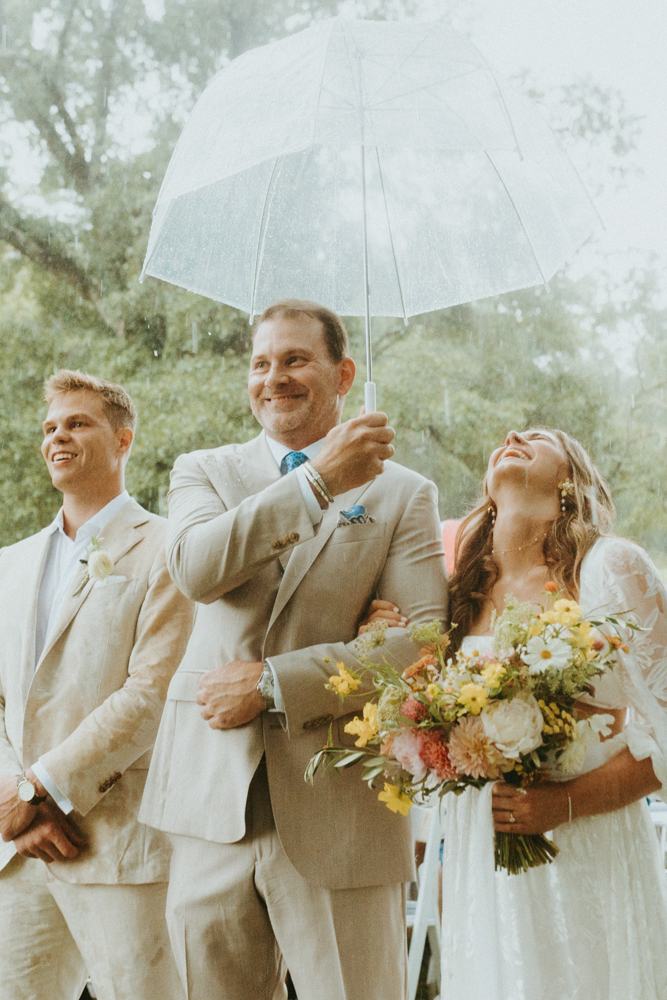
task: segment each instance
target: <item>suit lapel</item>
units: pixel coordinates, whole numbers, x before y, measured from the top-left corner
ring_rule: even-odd
[[[337,526],[339,511],[356,504],[371,485],[372,481],[359,488],[338,496],[335,504],[331,505],[324,515],[317,535],[291,550],[288,563],[281,582],[273,609],[267,633],[290,599]]]
[[[264,431],[259,436],[244,444],[232,449],[225,449],[224,460],[220,461],[219,452],[212,451],[205,455],[203,463],[206,471],[213,485],[228,509],[235,508],[245,499],[262,491],[282,476],[267,444]]]
[[[144,537],[139,527],[148,520],[148,514],[132,499],[109,521],[102,532],[103,548],[111,557],[115,565]],[[78,612],[94,586],[94,580],[88,579],[80,593],[76,594],[87,575],[87,566],[81,564],[67,584],[67,590],[62,599],[56,620],[52,629],[48,636],[37,667],[38,669]]]
[[[35,548],[32,559],[26,567],[21,580],[22,587],[25,593],[28,610],[24,620],[25,636],[22,644],[23,658],[21,665],[21,686],[24,703],[34,672],[37,611],[39,591],[46,559],[51,539],[51,529],[45,528],[35,539]]]

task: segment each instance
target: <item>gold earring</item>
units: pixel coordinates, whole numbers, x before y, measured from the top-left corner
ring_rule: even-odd
[[[560,492],[560,510],[564,513],[566,509],[566,500],[570,497],[574,497],[575,491],[574,485],[568,478],[564,482],[559,483],[557,488]]]
[[[495,506],[489,505],[487,512],[491,518],[491,522],[492,530],[495,526],[496,518],[496,511]]]

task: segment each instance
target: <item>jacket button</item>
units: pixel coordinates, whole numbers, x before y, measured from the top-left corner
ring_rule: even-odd
[[[98,793],[103,794],[109,790],[121,777],[120,772],[117,772],[108,778],[98,786]]]
[[[291,532],[288,537],[289,537],[289,541],[293,543],[297,543],[298,542],[300,537],[299,533],[295,532]]]
[[[311,730],[319,728],[326,725],[330,725],[334,720],[334,715],[324,715],[326,716],[316,717],[303,723],[303,730]]]

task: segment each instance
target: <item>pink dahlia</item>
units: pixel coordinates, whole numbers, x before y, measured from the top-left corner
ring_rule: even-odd
[[[422,760],[430,772],[440,780],[451,780],[456,778],[456,771],[450,760],[447,746],[441,734],[433,731],[423,732],[423,744],[420,755]]]
[[[401,714],[406,718],[416,723],[420,723],[426,719],[429,713],[427,707],[413,697],[409,697],[404,703],[401,709]]]
[[[426,775],[426,766],[420,756],[424,741],[424,731],[413,729],[405,729],[393,737],[391,752],[394,757],[401,765],[405,769],[419,781]]]
[[[457,725],[451,730],[448,746],[449,758],[453,767],[459,772],[475,778],[488,778],[495,779],[500,777],[505,759],[487,737],[480,717],[468,716],[460,719]]]

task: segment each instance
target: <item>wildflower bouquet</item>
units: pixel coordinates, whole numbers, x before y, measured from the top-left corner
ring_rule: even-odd
[[[386,625],[376,627],[358,640],[363,671],[356,674],[340,662],[327,687],[345,698],[354,696],[362,684],[373,692],[361,714],[346,724],[344,731],[357,737],[354,747],[334,747],[330,730],[328,744],[311,759],[305,777],[311,783],[316,772],[363,764],[363,777],[371,787],[381,778],[384,785],[378,796],[392,811],[407,815],[414,801],[451,792],[459,795],[469,786],[480,788],[489,781],[501,779],[524,788],[563,772],[570,774],[582,768],[588,747],[610,732],[608,725],[614,718],[605,714],[578,719],[574,703],[584,694],[593,692],[592,680],[612,667],[617,647],[627,648],[620,634],[622,627],[634,628],[615,617],[587,621],[575,601],[564,598],[554,600],[555,584],[546,584],[546,605],[540,613],[508,596],[503,614],[493,617],[493,649],[447,656],[451,636],[441,633],[439,621],[413,628],[411,638],[421,647],[416,661],[400,675],[386,660],[378,664],[369,659],[370,647],[383,645]],[[559,850],[546,836],[495,833],[495,868],[517,873],[553,860]]]

